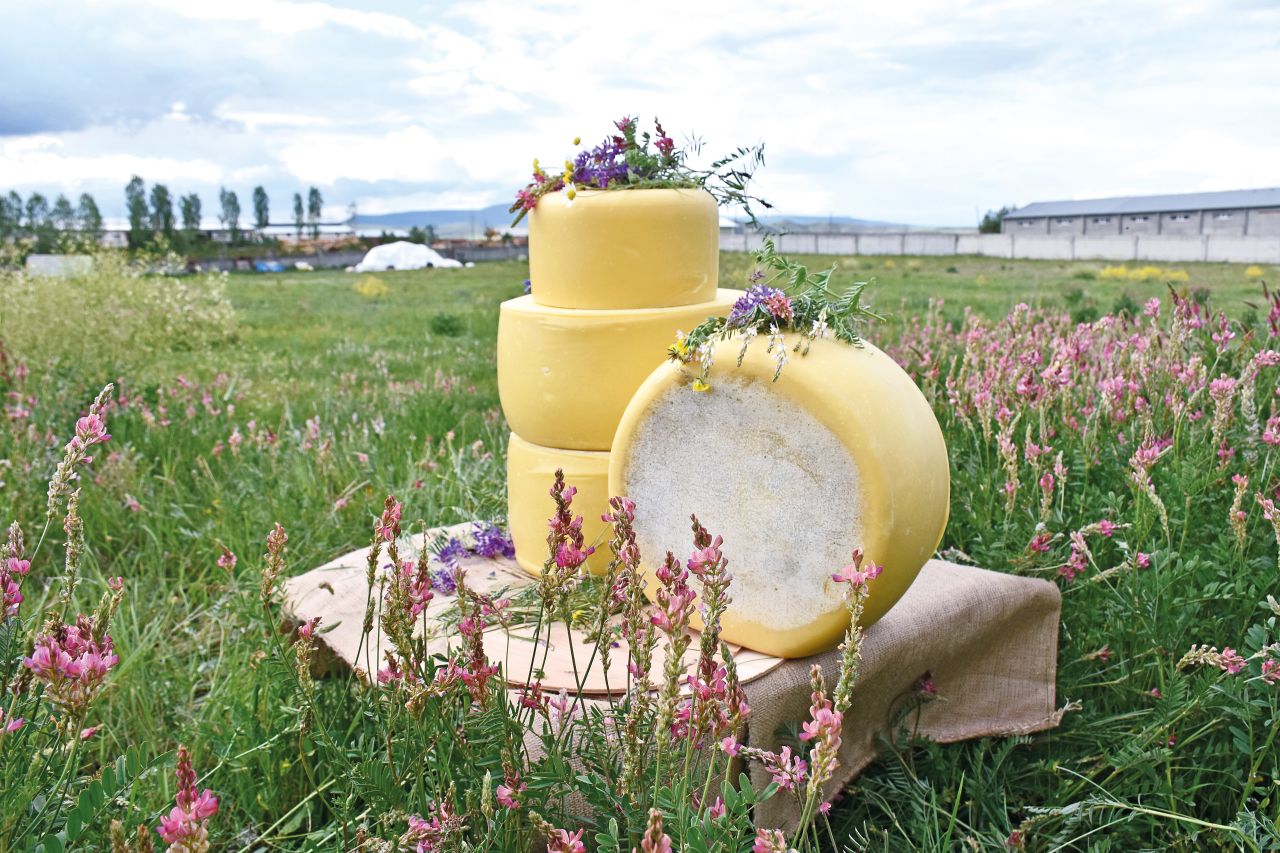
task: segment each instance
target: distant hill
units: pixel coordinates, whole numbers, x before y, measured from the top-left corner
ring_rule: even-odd
[[[523,234],[527,228],[524,222],[512,230],[511,223],[513,217],[506,204],[496,204],[485,208],[470,210],[434,210],[410,211],[382,214],[358,214],[350,224],[359,231],[404,230],[414,227],[425,228],[430,224],[439,237],[480,237],[490,226],[501,232],[510,231]],[[896,223],[843,216],[812,216],[775,214],[758,218],[768,231],[839,233],[888,230],[895,231],[913,230],[920,227]],[[728,217],[740,222],[742,217]]]
[[[359,231],[384,229],[391,230],[407,230],[415,226],[420,228],[433,227],[439,237],[481,237],[490,226],[500,231],[511,230],[513,215],[508,212],[509,204],[496,204],[485,208],[469,210],[436,210],[410,211],[382,214],[358,214],[350,224]],[[521,223],[517,230],[523,230],[525,223]]]

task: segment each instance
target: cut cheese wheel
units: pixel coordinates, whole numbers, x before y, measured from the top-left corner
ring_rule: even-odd
[[[548,556],[547,536],[548,522],[556,508],[550,494],[556,469],[562,469],[567,484],[578,489],[571,505],[572,512],[583,516],[583,529],[586,545],[596,545],[596,552],[588,560],[588,568],[594,573],[603,573],[610,559],[606,527],[601,517],[608,509],[608,453],[554,449],[533,444],[513,433],[509,441],[507,465],[508,503],[508,522],[519,566],[533,575],[539,575]]]
[[[529,215],[530,290],[537,303],[556,307],[586,309],[650,308],[697,304],[713,299],[717,288],[719,220],[715,199],[700,189],[641,189],[637,190],[580,190],[570,204],[562,191],[546,195]]]
[[[828,649],[839,643],[850,621],[842,599],[847,586],[832,580],[858,546],[885,570],[871,585],[862,624],[871,625],[899,599],[938,546],[949,513],[949,467],[943,436],[929,404],[904,371],[880,350],[825,339],[814,341],[807,356],[793,353],[775,383],[776,362],[761,340],[750,346],[741,367],[734,367],[741,344],[735,339],[717,345],[709,392],[693,391],[689,373],[669,364],[658,368],[638,391],[622,418],[612,452],[610,489],[637,502],[635,530],[647,572],[668,549],[683,555],[690,551],[689,515],[694,512],[712,533],[723,535],[733,600],[721,624],[725,640],[781,657],[802,657]],[[651,576],[647,591],[657,589]]]
[[[725,316],[742,291],[724,289],[715,292],[713,300],[691,306],[655,309],[607,310],[576,310],[546,307],[526,295],[501,304],[497,352],[499,394],[507,422],[515,433],[534,444],[567,449],[608,451],[622,414],[636,389],[664,359],[677,331],[687,332],[710,316]]]

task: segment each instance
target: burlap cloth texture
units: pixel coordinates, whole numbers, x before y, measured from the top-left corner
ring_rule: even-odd
[[[1032,733],[1057,726],[1063,714],[1054,701],[1060,593],[1053,583],[932,559],[896,606],[866,632],[861,672],[844,725],[839,766],[827,792],[831,797],[875,759],[879,735],[892,735],[895,726],[908,725],[921,736],[941,742]],[[286,612],[299,621],[321,616],[322,640],[337,661],[373,673],[382,665],[384,642],[377,633],[358,655],[367,596],[366,565],[368,549],[360,549],[285,582]],[[779,748],[779,739],[808,718],[810,665],[820,663],[830,683],[837,675],[840,654],[835,650],[805,659],[783,660],[736,647],[734,655],[752,711],[742,742],[768,751]],[[526,632],[495,629],[485,643],[491,660],[503,662],[509,679],[517,684],[529,670],[529,657],[547,652],[543,686],[552,691],[573,685],[567,642],[587,643],[581,636],[568,637],[562,624],[536,647]],[[464,558],[469,586],[486,593],[528,585],[534,580],[509,559]],[[786,826],[796,818],[794,799],[779,794],[758,808],[756,819],[761,826]],[[921,704],[904,720],[901,716],[926,672],[936,686],[938,699]],[[625,684],[625,648],[614,652],[608,685]],[[605,674],[597,663],[587,680],[584,693],[606,696]],[[401,559],[412,559],[424,541],[422,536],[401,542]],[[748,769],[758,790],[768,783],[767,774],[755,764]],[[430,644],[443,653],[456,639],[443,631]],[[697,655],[694,640],[689,660]]]

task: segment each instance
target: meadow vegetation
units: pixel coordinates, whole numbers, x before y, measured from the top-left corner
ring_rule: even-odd
[[[396,703],[348,678],[306,678],[279,615],[262,590],[263,551],[280,574],[297,573],[369,542],[375,523],[389,527],[387,494],[398,496],[404,529],[502,517],[506,431],[497,402],[494,352],[499,302],[521,294],[525,264],[359,276],[322,273],[172,279],[138,275],[110,260],[88,279],[64,282],[0,273],[0,521],[21,524],[29,570],[10,573],[23,598],[0,637],[0,787],[0,852],[62,833],[44,849],[106,849],[111,823],[183,844],[207,830],[214,850],[343,849],[362,825],[369,849],[465,849],[421,846],[446,805],[478,827],[501,825],[490,845],[561,843],[551,830],[574,828],[561,803],[576,783],[568,767],[543,767],[524,779],[507,778],[518,763],[498,746],[467,766],[422,757],[445,734],[388,711]],[[866,295],[887,320],[871,324],[867,338],[900,359],[934,404],[952,454],[953,517],[941,549],[952,559],[1053,580],[1064,590],[1058,695],[1069,710],[1060,729],[1028,737],[942,746],[913,739],[909,727],[882,745],[883,757],[838,799],[818,840],[837,849],[1273,848],[1280,843],[1280,604],[1277,490],[1280,305],[1263,288],[1280,269],[1200,264],[1146,266],[963,258],[800,258],[814,267],[837,263],[836,282],[876,278]],[[30,654],[42,613],[73,625],[76,612],[104,618],[83,627],[99,658],[118,656],[83,710],[57,704],[55,686],[16,660]],[[695,846],[711,805],[666,782],[650,801],[668,821],[665,834]],[[503,743],[505,711],[467,723],[469,709],[453,693],[437,715],[478,743]],[[42,684],[55,712],[3,733]],[[619,850],[642,844],[649,812],[624,810]],[[386,755],[393,765],[411,756],[435,768],[421,779],[377,772]],[[722,286],[745,286],[750,256],[722,256]],[[74,430],[81,444],[56,496],[47,492]],[[117,386],[98,423],[78,420],[107,381]],[[502,785],[517,807],[497,806],[472,791]],[[536,823],[518,792],[536,779],[529,796],[553,829]],[[726,837],[701,849],[771,850]],[[598,823],[581,840],[608,848],[609,826]],[[727,821],[742,821],[750,801],[730,802]],[[70,493],[79,487],[75,519],[63,532]],[[592,803],[621,808],[603,784]],[[436,663],[416,659],[426,680]],[[109,617],[111,649],[99,636]]]

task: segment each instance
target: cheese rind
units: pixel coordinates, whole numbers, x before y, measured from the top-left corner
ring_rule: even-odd
[[[546,195],[529,214],[529,248],[531,295],[539,304],[561,308],[594,309],[654,308],[696,304],[713,299],[717,288],[719,220],[716,201],[702,189],[641,189],[633,190],[579,190],[571,204],[562,191]]]
[[[503,410],[512,431],[533,444],[566,449],[609,451],[620,418],[635,391],[658,365],[665,361],[667,347],[674,341],[677,330],[687,332],[710,316],[725,316],[742,291],[725,289],[715,292],[713,300],[695,305],[669,308],[616,310],[575,310],[541,306],[528,295],[501,304],[497,351],[498,387]]]
[[[775,361],[761,340],[750,346],[740,368],[735,365],[741,342],[732,340],[717,345],[708,393],[691,390],[688,372],[663,364],[641,386],[623,416],[614,441],[609,490],[637,501],[635,526],[647,574],[666,549],[682,555],[691,551],[687,514],[697,513],[713,532],[724,535],[734,600],[721,622],[724,640],[782,657],[802,657],[834,647],[849,626],[840,585],[830,580],[858,546],[885,570],[871,585],[862,625],[874,623],[900,598],[939,544],[949,512],[949,467],[943,435],[929,404],[911,380],[887,355],[869,344],[859,348],[831,340],[814,340],[806,357],[789,351],[790,360],[774,383]],[[650,574],[647,590],[652,595],[658,582]]]
[[[538,577],[548,556],[547,536],[549,519],[554,515],[555,505],[550,493],[556,469],[563,469],[566,484],[578,488],[570,507],[572,511],[583,516],[583,531],[586,545],[596,545],[596,552],[588,559],[587,566],[593,574],[604,573],[610,558],[606,526],[601,517],[608,509],[608,453],[556,449],[536,445],[513,433],[510,438],[507,458],[508,524],[515,548],[517,562],[526,571]]]

